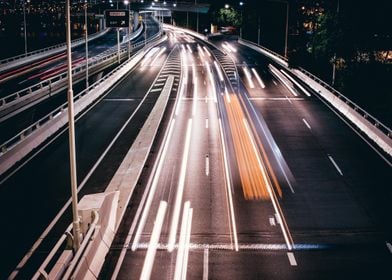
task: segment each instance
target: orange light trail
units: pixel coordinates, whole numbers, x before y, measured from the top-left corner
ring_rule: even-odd
[[[245,116],[239,100],[237,96],[233,94],[227,94],[224,98],[225,105],[227,112],[237,162],[243,193],[246,200],[266,200],[271,199],[268,190],[268,184],[270,184],[267,178],[269,178],[263,165],[265,162],[261,162],[261,158],[255,151],[255,143],[248,132],[244,122]],[[281,191],[279,185],[277,185],[278,194],[281,196]],[[276,184],[275,176],[273,174],[274,184]],[[270,167],[269,161],[266,166]]]

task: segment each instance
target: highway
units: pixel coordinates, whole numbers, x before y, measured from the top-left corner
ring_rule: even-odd
[[[45,116],[54,109],[66,102],[66,89],[56,94],[51,95],[34,106],[15,114],[11,117],[7,117],[7,119],[0,121],[0,142],[2,143],[11,138],[21,131]],[[113,29],[101,37],[89,43],[89,56],[91,57],[107,51],[117,44],[117,38],[116,31]],[[151,17],[147,17],[146,25],[147,25],[146,33],[143,33],[132,42],[135,43],[143,41],[145,37],[149,38],[158,33],[158,25]],[[74,84],[74,91],[75,95],[85,89],[85,79],[79,82]],[[76,56],[82,57],[85,55],[83,47],[81,46],[74,49],[73,54],[73,59],[79,60]],[[103,72],[104,75],[112,70],[118,65],[113,65],[106,68]],[[30,73],[23,76],[25,80],[23,81],[29,81],[31,76],[32,75],[36,76],[37,74]],[[90,84],[96,80],[96,75],[90,77]],[[38,72],[46,72],[47,68],[39,68]],[[7,86],[0,83],[0,89],[6,88]],[[65,72],[66,68],[60,66],[61,72]],[[65,55],[61,63],[65,65]],[[10,85],[15,84],[16,81],[8,82]],[[59,66],[52,66],[57,69]],[[37,77],[32,80],[39,78]]]
[[[183,49],[182,61],[184,70],[183,87],[187,90],[180,92],[172,114],[165,121],[166,133],[160,136],[159,153],[153,158],[141,180],[140,188],[133,199],[107,260],[100,279],[128,279],[129,275],[154,279],[178,279],[185,274],[188,279],[345,279],[367,278],[388,279],[388,267],[391,261],[391,226],[388,220],[391,210],[389,202],[391,194],[387,183],[391,181],[390,164],[383,159],[308,88],[301,87],[291,81],[279,67],[261,55],[234,42],[215,42],[231,56],[238,70],[240,82],[230,79],[230,74],[220,82],[219,71],[214,68],[213,58],[207,55],[202,42],[193,42],[186,38],[177,38]],[[227,59],[223,58],[221,62],[224,69],[230,69]],[[246,173],[248,168],[256,168],[250,175]],[[213,77],[209,78],[209,68]],[[215,97],[213,83],[217,92]]]
[[[176,82],[152,151],[105,262],[99,279],[149,279],[297,279],[388,279],[392,253],[392,227],[389,222],[391,211],[391,164],[380,156],[343,120],[309,89],[263,55],[233,41],[220,40],[212,42],[227,54],[181,32],[167,31],[169,40],[152,50],[135,70],[130,72],[78,119],[76,127],[79,197],[104,190],[127,152],[158,97],[167,74],[165,65],[181,63],[181,73],[173,72]],[[68,136],[65,129],[52,139],[10,177],[3,180],[0,187],[0,215],[3,225],[0,235],[2,241],[0,278],[7,277],[48,225],[54,227],[18,275],[18,279],[29,279],[71,220],[69,207],[64,207],[70,196],[68,149]],[[52,220],[63,209],[58,221]]]
[[[4,226],[0,234],[0,238],[8,241],[1,244],[1,255],[2,263],[0,271],[0,278],[4,279],[12,272],[19,262],[48,226],[54,226],[50,233],[18,275],[18,279],[29,279],[46,256],[47,253],[70,223],[70,207],[63,207],[67,202],[70,196],[68,141],[68,135],[67,130],[63,130],[52,138],[14,170],[13,176],[7,178],[1,177],[0,196],[0,208],[1,216]],[[78,182],[81,188],[80,195],[104,190],[108,182],[136,137],[158,96],[157,92],[147,93],[161,67],[164,60],[164,55],[161,60],[157,60],[154,67],[150,67],[148,72],[139,67],[128,74],[113,89],[98,100],[94,106],[79,116],[76,125],[78,173]],[[61,210],[66,213],[59,215],[59,222],[52,221]],[[108,155],[104,156],[105,150]]]

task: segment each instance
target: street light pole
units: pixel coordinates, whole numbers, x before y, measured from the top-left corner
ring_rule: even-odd
[[[240,1],[242,2],[239,2],[239,4],[241,8],[241,18],[240,33],[240,37],[242,40],[242,31],[243,17],[243,8],[244,2]]]
[[[29,2],[28,0],[24,0],[23,5],[23,9],[24,25],[24,35],[25,43],[24,41],[25,54],[27,54],[27,33],[26,16],[26,10],[25,12],[26,1]]]
[[[260,45],[260,37],[261,33],[260,20],[260,15],[258,18],[258,32],[257,36],[258,34],[257,39],[257,44]]]
[[[120,34],[118,26],[116,29],[117,29],[117,48],[118,64],[122,63],[121,62],[120,57]],[[117,1],[117,11],[119,7],[118,0]]]
[[[285,47],[284,54],[287,59],[288,56],[288,33],[289,17],[289,2],[286,2],[286,18],[285,35]]]
[[[332,68],[333,66],[332,81],[332,86],[336,85],[335,84],[336,76],[336,53],[335,51],[333,59],[333,63]],[[340,9],[340,1],[338,0],[337,3],[337,9],[336,11],[338,16]]]
[[[196,30],[198,34],[199,31],[199,15],[197,7],[197,0],[195,0],[195,7],[197,10],[196,26]]]
[[[70,162],[71,184],[72,202],[73,224],[73,247],[76,252],[80,246],[80,222],[78,214],[77,183],[76,155],[75,142],[74,108],[72,81],[72,68],[71,45],[70,16],[70,0],[66,0],[66,32],[67,54],[67,64],[68,86],[67,99],[68,97],[68,111],[69,133],[69,150]]]
[[[130,32],[131,34],[130,28],[131,24],[130,26],[131,19],[130,14],[130,1],[128,0],[124,0],[124,4],[127,6],[128,6],[129,19],[128,24],[127,34],[128,46],[128,60],[130,57]]]
[[[87,14],[88,4],[87,0],[85,0],[85,47],[86,65],[86,90],[89,86],[89,69],[88,58],[89,60],[88,51],[88,19]]]

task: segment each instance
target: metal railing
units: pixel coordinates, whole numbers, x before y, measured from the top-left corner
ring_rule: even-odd
[[[70,262],[64,265],[65,271],[60,279],[69,279],[80,259],[91,241],[93,236],[98,228],[98,231],[100,227],[97,227],[99,216],[98,211],[92,211],[94,217],[93,221],[90,225],[88,230],[84,237],[80,247]],[[32,278],[33,280],[40,279],[49,279],[50,272],[46,271],[48,265],[52,261],[56,254],[61,252],[60,248],[66,245],[67,239],[71,236],[70,232],[72,231],[72,223],[60,238],[51,251]],[[73,248],[65,248],[65,250],[62,250],[63,252],[67,250],[71,251]]]
[[[0,157],[8,152],[42,126],[48,122],[54,119],[60,115],[63,111],[67,110],[68,104],[66,101],[65,103],[53,110],[45,116],[40,119],[23,130],[13,137],[6,141],[0,145]],[[112,76],[124,66],[124,63],[110,72],[101,79],[97,81],[86,89],[74,96],[74,102],[75,102],[87,94],[92,90]],[[157,33],[146,41],[148,45],[150,43],[161,37],[161,33]],[[145,45],[145,41],[135,44],[136,48]],[[136,56],[139,53],[136,53],[132,56]],[[122,52],[126,53],[126,49]],[[133,57],[130,58],[131,61]]]
[[[331,92],[337,97],[350,106],[353,110],[362,115],[363,119],[364,118],[374,126],[377,128],[390,138],[392,138],[392,132],[390,128],[389,128],[376,118],[370,114],[357,104],[342,94],[330,85],[316,76],[304,69],[300,67],[299,66],[299,70],[307,76]]]
[[[46,48],[40,49],[30,52],[26,54],[23,54],[11,57],[0,60],[0,71],[6,70],[4,68],[10,64],[10,63],[15,62],[18,60],[24,59],[28,57],[30,57],[47,52],[56,50],[61,51],[60,49],[64,49],[64,51],[66,47],[66,43],[59,43],[61,44],[54,45]],[[94,40],[95,39],[107,33],[110,29],[106,29],[104,30],[96,33],[90,36],[89,37],[88,41]],[[72,41],[72,47],[74,47],[79,45],[85,42],[85,38],[80,38]]]
[[[392,132],[390,128],[389,128],[376,118],[370,114],[357,104],[345,96],[334,88],[329,84],[301,67],[297,68],[304,74],[322,86],[344,102],[364,118],[371,124],[384,134],[390,138],[392,138]],[[255,43],[247,40],[241,39],[243,42],[254,45],[260,48],[274,56],[276,56],[286,62],[288,62],[287,58],[284,57],[269,49]]]

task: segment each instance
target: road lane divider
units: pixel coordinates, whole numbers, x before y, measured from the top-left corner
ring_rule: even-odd
[[[293,252],[287,252],[287,257],[288,255],[289,262],[291,266],[297,266],[297,262],[296,260]]]
[[[306,120],[307,119],[302,118],[302,120],[306,126],[307,126],[309,130],[311,130],[311,126],[309,124]]]

